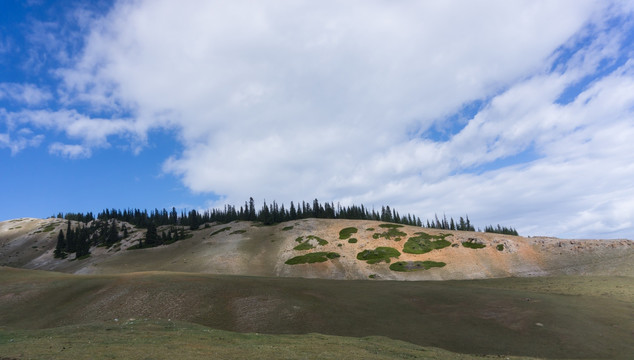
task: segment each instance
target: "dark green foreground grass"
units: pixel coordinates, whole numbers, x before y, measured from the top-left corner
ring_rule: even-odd
[[[585,358],[628,359],[634,352],[634,277],[563,277],[434,282],[360,281],[338,281],[318,279],[272,278],[156,272],[101,276],[83,276],[0,268],[0,355],[11,358],[133,358],[424,358],[451,358],[457,355],[419,347],[443,348],[454,353],[529,356],[541,358]],[[210,329],[218,329],[252,334],[227,333]],[[131,319],[149,319],[136,325]],[[347,338],[318,335],[314,333],[342,336]],[[252,333],[278,334],[272,337]]]

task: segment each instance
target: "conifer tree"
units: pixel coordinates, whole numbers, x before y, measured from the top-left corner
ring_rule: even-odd
[[[66,244],[64,234],[62,230],[60,230],[58,236],[56,247],[54,253],[54,257],[57,258],[64,258],[66,257],[66,253],[64,251],[66,247]]]

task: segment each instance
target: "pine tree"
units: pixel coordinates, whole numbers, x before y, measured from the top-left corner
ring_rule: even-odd
[[[62,230],[60,230],[58,236],[56,247],[56,248],[54,252],[54,257],[57,258],[66,258],[67,255],[64,251],[66,247],[66,244],[64,234]]]
[[[152,222],[150,222],[147,227],[146,235],[145,244],[148,247],[152,247],[157,245],[159,241],[158,240],[157,230],[156,225]]]

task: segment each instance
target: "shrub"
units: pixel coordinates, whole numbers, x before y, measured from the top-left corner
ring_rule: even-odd
[[[389,228],[389,230],[385,232],[381,233],[376,233],[371,236],[375,239],[378,239],[382,237],[386,239],[387,240],[394,238],[394,241],[400,241],[402,236],[403,237],[407,235],[407,234],[395,228]]]
[[[502,244],[498,244],[496,247],[497,250],[499,251],[503,251],[504,249],[504,245]]]
[[[339,239],[343,239],[342,240],[350,238],[351,235],[355,233],[357,233],[358,229],[354,227],[349,227],[342,229],[339,233]]]
[[[479,243],[475,241],[477,239],[468,239],[468,241],[464,242],[462,242],[462,245],[465,247],[473,249],[478,249],[486,247],[486,245],[484,244]]]
[[[348,241],[348,243],[357,243],[358,240],[355,238],[350,238]]]
[[[283,228],[282,231],[286,231],[294,229],[293,228],[293,226],[287,226]]]
[[[324,262],[330,259],[334,259],[340,257],[339,253],[331,252],[314,252],[316,253],[311,253],[299,256],[294,257],[286,261],[285,264],[291,265],[311,263]]]
[[[423,270],[427,270],[433,267],[443,267],[447,264],[443,262],[427,261],[400,261],[390,265],[390,270],[395,271],[403,272],[407,272]]]
[[[404,253],[420,254],[427,253],[436,249],[441,249],[450,246],[452,243],[444,239],[448,236],[452,236],[449,234],[431,235],[423,232],[417,232],[417,236],[411,237],[408,240],[405,244],[403,250]]]
[[[357,254],[357,259],[360,260],[367,261],[368,264],[373,264],[385,261],[386,263],[390,263],[392,257],[398,257],[402,254],[397,250],[390,247],[378,247],[373,250],[365,250]]]

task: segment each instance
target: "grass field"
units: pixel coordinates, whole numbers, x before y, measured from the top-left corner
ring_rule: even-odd
[[[216,354],[218,358],[414,358],[467,358],[459,354],[511,355],[544,358],[628,358],[634,351],[634,277],[562,277],[433,282],[360,281],[208,275],[185,273],[151,272],[116,275],[84,276],[6,268],[0,268],[0,355],[10,358],[200,358],[202,354]]]

